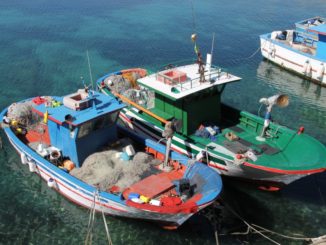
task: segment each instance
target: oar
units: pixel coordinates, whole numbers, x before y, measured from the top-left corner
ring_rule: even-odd
[[[168,122],[168,121],[161,117],[160,117],[147,109],[143,107],[132,101],[126,97],[118,93],[111,91],[113,95],[119,98],[124,102],[129,104],[140,110],[156,119],[165,124]]]

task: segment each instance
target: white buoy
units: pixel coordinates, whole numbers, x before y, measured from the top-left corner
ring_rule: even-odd
[[[29,170],[31,172],[36,172],[37,170],[37,168],[34,160],[30,160],[29,162],[28,160]]]
[[[45,147],[41,142],[39,145],[38,143],[37,150],[37,151],[40,155],[44,156],[48,154],[48,153]]]
[[[52,188],[56,188],[57,186],[57,185],[54,179],[53,178],[49,178],[47,182],[48,187]]]
[[[310,63],[308,63],[306,75],[309,76],[313,75],[312,74],[312,67]]]
[[[325,67],[323,63],[321,63],[317,71],[317,79],[321,81],[323,80],[324,75]]]
[[[309,60],[306,60],[303,66],[303,68],[302,73],[306,75],[307,76],[311,75],[312,68]]]
[[[21,163],[25,165],[25,163],[26,165],[28,161],[25,153],[23,152],[22,151],[20,155],[21,159]]]

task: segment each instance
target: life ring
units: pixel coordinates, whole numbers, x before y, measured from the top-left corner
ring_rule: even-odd
[[[21,159],[21,163],[25,165],[26,164],[28,163],[28,160],[25,153],[23,152],[22,151],[20,155]]]

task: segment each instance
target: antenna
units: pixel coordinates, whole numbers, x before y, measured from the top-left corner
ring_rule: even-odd
[[[93,92],[94,91],[94,87],[93,82],[91,69],[89,56],[88,49],[87,52],[86,51],[87,55],[87,56],[89,71],[90,77],[92,88]]]
[[[211,51],[211,56],[213,57],[214,46],[215,38],[215,32],[213,32],[212,42]]]
[[[193,33],[196,33],[196,22],[195,18],[194,5],[193,0],[191,0],[192,14]]]

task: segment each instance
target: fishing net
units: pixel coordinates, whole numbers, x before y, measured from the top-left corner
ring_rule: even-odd
[[[126,79],[121,75],[112,75],[110,76],[104,80],[104,82],[108,87],[113,92],[121,94],[128,89],[132,88],[132,83],[127,79]]]
[[[125,91],[124,91],[123,95],[132,101],[148,109],[154,107],[154,100],[155,96],[153,91],[149,91],[148,89],[129,89]]]
[[[121,160],[119,154],[122,147],[118,149],[111,149],[95,153],[89,156],[84,162],[81,168],[76,168],[71,171],[70,174],[91,185],[98,185],[101,190],[107,190],[113,186],[117,186],[121,190],[126,188],[146,177],[158,171],[152,166],[154,166],[160,163],[150,155],[142,152],[136,153],[132,160]]]
[[[134,102],[148,109],[155,107],[154,106],[154,99],[155,97],[154,92],[144,88],[140,88],[137,84],[137,79],[141,78],[140,74],[136,72],[128,72],[130,73],[125,73],[122,75],[112,75],[105,79],[104,82],[109,89],[113,92],[121,94],[129,99]]]
[[[7,114],[7,116],[9,119],[18,121],[21,125],[25,125],[26,126],[30,125],[35,121],[36,117],[33,113],[32,110],[32,106],[34,105],[32,101],[27,101],[25,102],[13,103],[13,104],[9,106]]]

